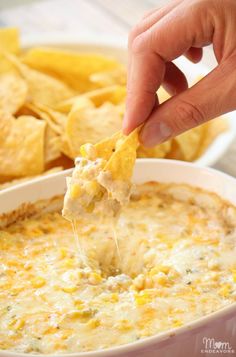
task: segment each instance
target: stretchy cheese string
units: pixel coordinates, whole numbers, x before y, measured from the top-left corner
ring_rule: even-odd
[[[77,225],[76,220],[72,220],[72,227],[75,241],[76,245],[79,255],[79,257],[83,264],[88,267],[87,258],[86,253],[85,255],[84,249],[83,249],[79,238],[78,229]]]
[[[117,230],[118,218],[113,218],[111,224],[113,235],[113,239],[115,243],[117,253],[119,262],[121,262],[121,256],[120,252],[118,239],[117,234]]]

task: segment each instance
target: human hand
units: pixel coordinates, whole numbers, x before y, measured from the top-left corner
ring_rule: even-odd
[[[175,0],[164,7],[150,12],[131,32],[129,38],[129,56],[126,112],[123,124],[123,132],[127,134],[144,122],[140,137],[141,142],[146,146],[153,146],[184,132],[222,114],[236,109],[236,0]],[[179,56],[184,55],[194,63],[200,62],[202,55],[202,47],[208,45],[212,43],[218,66],[205,77],[192,87],[188,89],[187,81],[184,74],[171,62]],[[159,106],[156,92],[161,84],[168,91],[174,96]]]

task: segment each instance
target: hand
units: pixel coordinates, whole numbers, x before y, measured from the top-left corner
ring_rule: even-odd
[[[222,114],[236,109],[236,0],[175,0],[164,7],[153,11],[146,16],[131,32],[129,39],[128,89],[125,118],[123,124],[123,132],[127,134],[144,122],[140,137],[141,142],[146,146],[153,146]],[[218,66],[205,77],[192,87],[188,89],[187,81],[184,74],[174,65],[172,61],[183,54],[194,63],[200,62],[202,55],[202,47],[208,45],[212,43]],[[157,90],[161,84],[174,96],[162,104],[158,106]]]

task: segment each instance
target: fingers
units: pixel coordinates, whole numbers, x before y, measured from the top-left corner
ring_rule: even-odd
[[[135,58],[135,60],[130,69],[130,73],[127,88],[126,109],[127,107],[123,123],[123,132],[126,134],[130,133],[136,127],[143,123],[150,114],[156,102],[156,89],[159,87],[163,80],[165,72],[165,64],[159,56],[153,53],[148,54],[140,53]],[[130,120],[130,118],[134,118],[136,120]]]
[[[158,8],[147,13],[143,18],[131,31],[129,35],[128,46],[129,53],[128,58],[128,76],[129,78],[129,74],[131,65],[132,54],[131,56],[132,46],[133,42],[136,37],[147,30],[152,26],[164,16],[170,12],[173,9],[180,3],[184,0],[174,0],[165,6],[161,8]]]
[[[216,117],[226,112],[234,110],[236,106],[236,94],[235,90],[236,82],[235,58],[233,57],[228,59],[225,63],[220,64],[217,68],[195,85],[189,89],[173,97],[156,108],[152,113],[148,121],[144,126],[140,135],[140,140],[146,147],[153,146],[182,133],[187,130],[197,126],[212,118]]]
[[[175,64],[171,62],[167,62],[165,66],[165,73],[162,85],[167,91],[169,93],[172,95],[175,95],[187,89],[188,87],[188,83],[186,78],[184,74]]]
[[[189,13],[187,12],[185,2],[181,3],[170,12],[163,17],[149,29],[136,37],[132,44],[131,65],[129,70],[128,83],[128,92],[126,110],[123,125],[123,130],[126,135],[136,127],[147,120],[153,109],[155,94],[164,79],[165,71],[165,63],[170,62],[174,59],[185,53],[192,47],[199,47],[209,42],[212,37],[214,31],[212,21],[207,21],[202,15],[202,7],[198,8],[195,1],[191,1],[196,8],[194,12],[191,6]]]

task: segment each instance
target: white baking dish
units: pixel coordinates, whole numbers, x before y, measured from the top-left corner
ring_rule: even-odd
[[[126,345],[97,352],[79,353],[62,356],[94,357],[110,357],[114,356],[125,357],[180,357],[189,356],[193,357],[208,356],[212,354],[202,351],[213,349],[214,355],[225,348],[231,348],[228,353],[234,357],[236,353],[236,304],[232,305],[205,317],[174,330],[168,331],[146,339]],[[137,161],[133,179],[135,183],[141,183],[149,181],[184,183],[203,188],[216,193],[223,198],[236,205],[236,179],[225,174],[212,169],[199,167],[195,164],[180,162],[171,160],[155,159],[141,159]],[[47,199],[64,194],[66,187],[65,182],[65,178],[70,172],[70,170],[53,174],[47,177],[42,177],[30,182],[23,183],[0,192],[0,215],[16,210],[20,205],[24,204],[33,203],[39,200]],[[14,357],[27,356],[24,354],[2,351],[0,357]],[[218,342],[218,347],[214,348],[214,342]],[[228,355],[224,351],[224,355]]]
[[[108,35],[106,37],[94,36],[90,37],[82,35],[83,36],[59,33],[48,33],[44,34],[31,34],[23,38],[23,48],[26,49],[37,46],[45,46],[68,49],[84,52],[96,52],[112,56],[125,63],[127,58],[127,47],[124,38],[115,37],[115,38]],[[226,115],[228,122],[228,130],[219,135],[212,143],[203,154],[203,155],[196,160],[196,163],[206,166],[214,165],[227,150],[236,136],[236,112],[233,112]],[[201,63],[197,64],[193,64],[184,57],[181,57],[174,62],[181,68],[181,70],[185,73],[190,85],[198,78],[207,74],[211,69]]]

